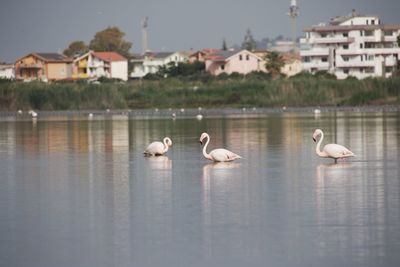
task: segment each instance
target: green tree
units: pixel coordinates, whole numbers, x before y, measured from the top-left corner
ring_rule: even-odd
[[[251,30],[249,29],[247,29],[244,39],[241,46],[244,50],[245,49],[249,51],[252,51],[256,49],[256,42],[252,35]]]
[[[132,46],[132,43],[124,40],[125,33],[121,31],[118,27],[108,27],[106,29],[96,33],[94,37],[90,42],[89,47],[91,50],[100,51],[111,51],[116,52],[128,58],[130,55],[129,51]]]
[[[80,55],[86,53],[88,50],[88,46],[82,41],[73,41],[63,52],[63,54],[69,57],[72,57],[76,55]]]
[[[228,49],[227,44],[225,39],[223,39],[222,48],[223,51],[227,51]]]
[[[400,35],[398,35],[397,40],[398,47],[400,47]]]
[[[285,64],[283,58],[280,53],[273,51],[269,53],[268,53],[265,58],[266,62],[265,66],[266,68],[271,74],[274,78],[280,75],[281,73],[281,69],[284,65]]]

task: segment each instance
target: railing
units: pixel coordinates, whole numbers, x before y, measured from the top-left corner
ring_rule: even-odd
[[[300,55],[304,57],[307,56],[328,56],[329,54],[329,49],[311,49],[309,50],[302,50],[300,51]]]
[[[19,68],[41,68],[44,66],[40,63],[36,63],[32,64],[19,64]]]

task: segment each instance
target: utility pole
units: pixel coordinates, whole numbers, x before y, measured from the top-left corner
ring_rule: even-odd
[[[142,27],[142,50],[143,56],[148,50],[148,38],[147,34],[148,22],[148,17],[146,16],[142,21],[141,25]]]
[[[297,36],[296,27],[296,19],[299,14],[299,8],[297,5],[297,0],[291,0],[291,4],[290,4],[288,16],[291,18],[292,23],[292,35],[293,49],[293,53],[297,52],[296,51],[296,34]]]

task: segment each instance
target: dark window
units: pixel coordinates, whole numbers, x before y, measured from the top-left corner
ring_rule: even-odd
[[[322,57],[321,60],[323,62],[328,62],[328,58],[326,57]]]
[[[346,51],[349,47],[346,43],[344,46],[343,44],[343,49],[346,49]]]
[[[221,65],[221,70],[224,70],[225,69],[225,65]]]
[[[249,55],[246,55],[246,60],[249,60]]]
[[[348,37],[348,33],[343,33],[343,37]]]
[[[346,74],[350,73],[349,72],[349,69],[345,69],[342,71]]]
[[[239,60],[242,60],[242,55],[239,55]]]

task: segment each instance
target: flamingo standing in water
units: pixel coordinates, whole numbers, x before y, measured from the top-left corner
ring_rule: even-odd
[[[233,160],[242,158],[242,157],[228,150],[221,148],[212,150],[210,153],[206,153],[206,149],[210,141],[210,136],[206,133],[202,133],[200,139],[200,144],[202,144],[204,139],[207,138],[207,142],[205,144],[203,148],[203,153],[204,157],[210,160],[218,162],[222,162],[233,161]]]
[[[353,157],[355,154],[345,147],[341,145],[335,144],[328,144],[324,146],[322,152],[320,149],[321,144],[324,137],[324,135],[321,129],[316,129],[313,134],[313,138],[314,142],[317,142],[316,138],[321,135],[321,137],[318,142],[316,148],[316,154],[322,157],[328,158],[332,158],[336,161],[334,162],[337,163],[337,160],[341,158]]]
[[[145,156],[159,156],[165,154],[168,150],[169,147],[172,146],[172,142],[170,138],[169,137],[165,137],[162,142],[157,141],[150,144],[148,146],[144,152]]]

